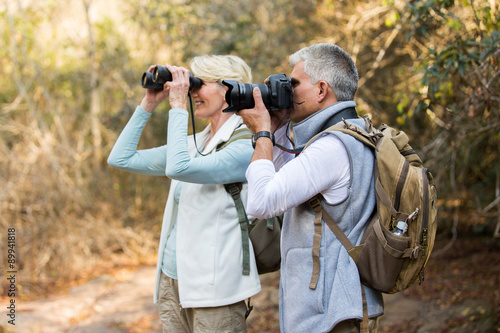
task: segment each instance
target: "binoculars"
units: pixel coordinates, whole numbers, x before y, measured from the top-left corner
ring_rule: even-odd
[[[156,65],[152,72],[147,71],[143,74],[141,82],[143,88],[158,90],[163,90],[164,84],[165,82],[172,81],[172,75],[170,71],[165,67],[160,65]],[[202,80],[194,76],[190,72],[190,89],[199,89],[202,84]]]

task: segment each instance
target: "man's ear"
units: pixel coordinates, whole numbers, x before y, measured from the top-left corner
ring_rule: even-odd
[[[318,100],[319,103],[323,102],[328,96],[329,94],[333,93],[333,91],[329,91],[329,86],[327,82],[325,81],[319,81],[319,85]]]

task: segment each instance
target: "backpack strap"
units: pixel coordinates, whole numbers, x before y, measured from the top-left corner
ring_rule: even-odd
[[[340,122],[343,121],[345,122],[345,119],[355,119],[359,117],[354,107],[350,107],[340,111],[331,117],[326,123],[320,130],[320,133]],[[292,149],[288,149],[280,145],[275,143],[274,145],[279,148],[289,153],[296,154],[300,154],[305,147],[301,148]]]
[[[384,136],[382,132],[374,127],[369,118],[365,115],[364,119],[367,130],[366,131],[356,125],[345,122],[337,124],[328,128],[326,131],[339,131],[353,137],[367,146],[375,150],[378,148]],[[393,206],[391,199],[384,189],[380,181],[380,176],[377,163],[375,163],[374,173],[376,194],[380,202],[384,204],[392,216],[399,220],[405,220],[408,218],[408,214],[402,213],[398,211],[399,207],[399,202],[396,202]],[[400,179],[400,183],[397,187],[402,189],[402,187],[410,166],[409,162],[405,158],[405,162]],[[399,196],[397,196],[396,200],[399,200]],[[313,141],[314,137],[308,144]]]
[[[350,107],[340,111],[332,116],[320,130],[320,132],[346,119],[354,119],[359,118],[359,117],[354,107]]]
[[[222,142],[217,146],[216,151],[218,151],[226,147],[231,143],[237,140],[244,139],[251,139],[252,137],[252,133],[249,129],[245,127],[246,128],[237,128],[233,133],[228,140],[229,141]]]
[[[335,125],[328,127],[311,138],[304,148],[304,149],[308,147],[316,138],[328,131],[336,131],[344,133],[352,136],[367,146],[371,148],[376,149],[377,142],[383,137],[383,133],[375,129],[371,123],[368,117],[364,117],[365,121],[368,131],[366,131],[360,127],[350,123],[347,123],[344,118],[341,122],[335,124]]]
[[[238,213],[238,222],[240,226],[242,240],[243,262],[242,275],[249,275],[250,269],[249,241],[248,220],[240,195],[242,183],[231,183],[229,184],[224,184],[225,189],[232,197]],[[251,139],[253,133],[246,127],[244,128],[237,128],[230,137],[228,141],[219,144],[216,149],[216,152],[226,147],[231,143],[237,140],[244,139]]]
[[[241,199],[240,192],[241,183],[232,183],[230,184],[224,184],[226,191],[230,194],[234,201],[238,214],[238,221],[240,226],[241,232],[242,243],[243,257],[243,264],[242,275],[249,275],[250,269],[249,241],[248,224],[248,219]]]
[[[363,285],[361,285],[362,296],[363,302],[363,318],[360,324],[360,333],[369,333],[369,321],[367,305],[366,294]]]
[[[319,257],[320,247],[322,232],[322,205],[316,196],[307,201],[309,205],[315,213],[314,229],[315,231],[313,239],[313,247],[312,251],[313,265],[313,269],[310,283],[309,288],[315,290],[318,282],[320,266]]]
[[[355,251],[355,247],[338,225],[323,207],[321,203],[319,195],[309,199],[308,203],[315,213],[315,231],[313,243],[313,271],[309,288],[315,290],[319,276],[319,254],[322,230],[322,225],[321,221],[323,218],[325,222],[346,249],[348,253],[355,262],[357,261],[357,254],[360,253]],[[369,333],[369,322],[366,297],[363,285],[361,283],[361,288],[363,304],[363,319],[360,325],[360,333]]]
[[[314,224],[315,228],[315,232],[313,240],[313,248],[312,252],[313,258],[313,271],[309,288],[315,290],[319,276],[319,256],[322,231],[322,224],[321,222],[323,219],[328,226],[346,249],[348,253],[354,260],[356,263],[357,257],[353,250],[355,247],[338,225],[323,207],[320,200],[319,195],[318,195],[308,200],[308,203],[315,213],[315,220]]]

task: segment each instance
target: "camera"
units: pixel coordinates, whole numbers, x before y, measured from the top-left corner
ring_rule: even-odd
[[[293,102],[291,78],[287,78],[285,74],[275,74],[270,76],[267,84],[261,84],[239,83],[237,81],[227,80],[223,80],[222,83],[229,88],[228,89],[225,95],[225,99],[229,107],[225,108],[222,112],[236,112],[240,110],[252,108],[256,105],[253,96],[253,88],[258,87],[261,91],[264,104],[269,111],[274,111],[287,109],[291,108]]]
[[[143,88],[159,90],[163,90],[164,83],[168,81],[172,81],[172,75],[168,69],[164,66],[156,65],[154,68],[152,73],[148,71],[144,72],[141,82]],[[202,80],[194,76],[190,72],[190,89],[199,89],[202,84]]]

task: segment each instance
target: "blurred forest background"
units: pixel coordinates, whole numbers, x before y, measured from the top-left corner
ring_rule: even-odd
[[[16,228],[17,267],[22,277],[18,282],[18,289],[27,299],[117,267],[154,263],[169,180],[165,178],[140,176],[113,169],[105,162],[114,142],[144,94],[140,84],[141,75],[149,65],[168,63],[187,67],[192,56],[203,54],[235,54],[246,60],[253,70],[255,83],[261,83],[270,73],[290,73],[287,56],[300,48],[318,42],[336,43],[352,55],[359,69],[360,85],[356,99],[359,113],[371,115],[376,124],[387,123],[405,131],[435,178],[440,200],[440,235],[454,241],[461,227],[493,237],[499,235],[500,211],[500,9],[497,0],[272,0],[31,0],[0,0],[0,194],[0,214],[1,248],[5,249],[8,228]],[[141,139],[140,149],[165,143],[168,105],[162,105],[153,115]],[[6,251],[2,251],[0,268],[6,268]],[[5,278],[0,286],[7,287]]]

